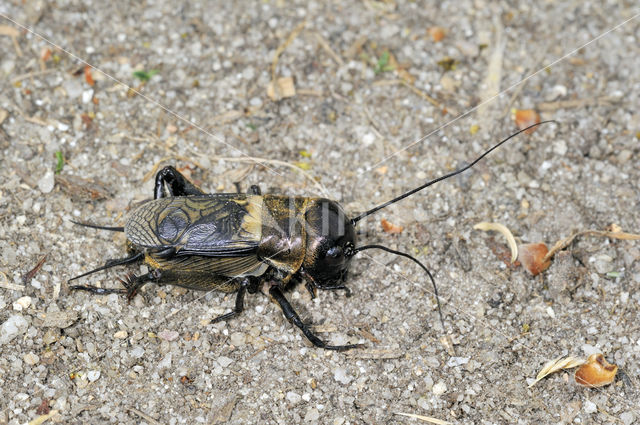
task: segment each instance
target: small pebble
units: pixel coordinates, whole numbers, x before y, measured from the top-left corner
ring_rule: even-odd
[[[306,413],[304,419],[305,422],[310,422],[315,421],[319,419],[320,415],[317,409],[315,408],[309,408]]]
[[[583,405],[583,408],[585,412],[590,414],[593,413],[597,412],[597,405],[594,403],[588,400],[586,400]]]
[[[347,373],[346,369],[342,368],[337,368],[334,373],[334,379],[339,382],[345,385],[350,383],[352,379]]]
[[[127,331],[123,330],[122,330],[115,333],[114,333],[113,337],[117,339],[123,339],[127,338],[128,334]]]
[[[217,361],[220,366],[224,368],[228,367],[232,362],[233,364],[233,359],[230,358],[225,356],[221,356],[219,357],[218,357]]]
[[[301,395],[291,391],[290,391],[286,393],[286,399],[293,404],[295,404],[299,403],[302,399]]]
[[[38,363],[40,359],[38,355],[34,354],[33,352],[29,352],[23,356],[23,359],[25,363],[32,366]]]
[[[632,411],[628,411],[621,414],[620,414],[619,418],[624,424],[625,425],[630,425],[634,422],[635,418],[635,416]]]
[[[25,310],[30,306],[32,301],[30,296],[24,296],[16,300],[13,304],[13,309],[16,311],[20,311]]]
[[[49,193],[53,190],[54,186],[54,175],[53,171],[47,171],[44,175],[38,182],[38,186],[39,190],[43,193]]]
[[[176,331],[162,330],[164,331],[160,331],[157,335],[159,338],[170,342],[175,340],[179,337],[179,333]]]
[[[447,390],[447,387],[445,383],[441,381],[440,381],[434,385],[433,386],[432,391],[434,395],[440,395],[444,394]]]
[[[87,371],[87,378],[90,382],[94,382],[100,378],[101,372],[97,370]]]
[[[131,355],[135,358],[140,358],[144,355],[145,351],[143,347],[139,346],[137,346],[131,350]]]
[[[235,346],[241,346],[245,344],[246,340],[246,336],[244,333],[236,332],[231,334],[230,339],[231,344]]]
[[[12,340],[19,335],[23,334],[27,330],[28,326],[28,322],[25,318],[20,315],[13,315],[8,318],[2,325],[0,328],[0,345],[6,344]]]

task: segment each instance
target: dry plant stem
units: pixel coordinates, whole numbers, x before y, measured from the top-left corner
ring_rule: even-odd
[[[625,240],[640,240],[640,234],[635,234],[620,232],[613,232],[593,230],[587,230],[585,231],[578,232],[568,237],[557,242],[545,256],[543,262],[548,260],[552,257],[559,251],[565,248],[572,243],[575,238],[579,236],[597,236]]]
[[[284,42],[279,46],[274,54],[274,57],[272,61],[271,67],[272,81],[276,81],[276,70],[280,55],[282,54],[295,38],[297,38],[300,33],[304,28],[306,24],[306,20],[304,20],[295,27]]]

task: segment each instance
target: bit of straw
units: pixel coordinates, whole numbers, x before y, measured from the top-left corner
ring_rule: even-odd
[[[452,423],[450,422],[435,418],[421,415],[406,413],[398,412],[394,412],[394,414],[398,415],[412,418],[422,420],[422,421],[438,425],[452,425]]]
[[[497,223],[481,222],[472,227],[477,230],[488,231],[496,231],[502,234],[506,239],[508,244],[511,251],[511,263],[513,263],[517,260],[518,256],[518,248],[514,237],[510,230],[505,226],[501,224]]]
[[[627,233],[619,231],[615,232],[592,230],[587,230],[578,232],[566,238],[559,240],[549,251],[544,257],[543,262],[554,256],[557,252],[565,248],[571,244],[576,237],[580,236],[594,236],[605,237],[623,240],[640,240],[640,234],[635,234]]]
[[[535,381],[529,385],[530,388],[538,382],[548,375],[561,370],[566,369],[573,368],[581,365],[585,363],[585,359],[581,359],[571,356],[563,358],[559,357],[546,363],[537,375]]]

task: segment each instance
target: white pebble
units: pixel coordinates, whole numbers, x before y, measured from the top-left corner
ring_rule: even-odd
[[[441,395],[445,393],[447,391],[447,387],[445,383],[441,381],[440,381],[434,385],[432,389],[433,394],[436,395]]]
[[[224,368],[228,367],[232,362],[233,364],[233,359],[230,358],[225,356],[222,356],[217,359],[218,364],[220,364],[220,366]]]
[[[143,347],[139,346],[137,346],[131,350],[131,355],[135,358],[140,358],[144,355],[145,351]]]
[[[25,363],[32,366],[38,363],[40,359],[38,355],[34,354],[33,352],[29,352],[23,356],[23,359]]]
[[[93,371],[88,371],[87,375],[87,379],[91,382],[94,382],[100,378],[101,372],[97,370],[91,370]]]
[[[167,369],[171,367],[172,359],[172,355],[171,353],[167,353],[164,357],[158,364],[158,368],[163,369]]]
[[[13,315],[8,318],[2,325],[0,328],[0,345],[5,344],[9,342],[19,335],[25,333],[28,327],[28,322],[25,318],[20,315]]]
[[[302,397],[298,394],[294,392],[290,391],[286,393],[286,399],[293,404],[295,404],[299,403],[302,399]]]
[[[593,413],[597,412],[597,405],[594,403],[588,400],[587,399],[584,403],[583,408],[585,412],[590,414]]]
[[[31,304],[31,297],[27,296],[23,296],[17,300],[13,303],[13,309],[17,311],[19,311],[26,310]]]
[[[309,408],[306,413],[304,419],[305,422],[311,422],[315,421],[319,419],[320,415],[317,409],[313,408]]]
[[[241,346],[245,344],[246,340],[246,335],[242,333],[238,332],[236,332],[231,334],[230,339],[231,344],[235,346]]]
[[[85,104],[90,102],[93,97],[94,92],[93,89],[88,89],[90,90],[83,91],[82,96],[82,103],[84,103]]]
[[[47,171],[44,175],[38,182],[38,186],[39,190],[43,193],[49,193],[53,190],[54,186],[54,175],[53,171]]]
[[[342,368],[337,368],[334,373],[334,379],[339,382],[345,385],[350,383],[352,379],[351,377],[347,375],[347,373],[346,369]]]

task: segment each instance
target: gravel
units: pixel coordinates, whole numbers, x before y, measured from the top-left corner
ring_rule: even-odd
[[[456,423],[634,423],[640,416],[640,305],[640,243],[589,236],[579,237],[537,278],[502,261],[509,254],[501,236],[472,230],[478,221],[498,222],[511,229],[519,243],[554,243],[578,230],[602,230],[614,223],[627,232],[640,233],[640,46],[638,17],[592,41],[639,12],[632,2],[524,2],[446,1],[428,6],[414,1],[314,2],[89,2],[1,2],[0,12],[109,74],[110,78],[0,16],[0,290],[0,423],[23,424],[52,412],[51,423],[118,423],[345,424],[418,423],[397,413],[425,415]],[[69,290],[68,279],[126,254],[124,235],[74,226],[70,219],[121,226],[129,209],[152,195],[154,165],[175,164],[208,192],[235,192],[235,180],[245,189],[258,183],[264,192],[331,197],[353,215],[465,164],[516,129],[511,110],[532,108],[556,122],[515,138],[464,174],[438,184],[358,223],[359,243],[378,243],[413,254],[434,273],[442,299],[445,329],[440,326],[430,283],[415,264],[383,252],[365,251],[354,259],[347,284],[354,292],[320,291],[313,301],[302,285],[286,294],[305,321],[314,323],[319,337],[333,344],[362,343],[364,348],[343,353],[316,350],[267,297],[248,293],[244,314],[227,322],[211,323],[233,307],[234,296],[147,285],[132,301],[116,294],[103,297]],[[592,390],[575,385],[571,370],[554,373],[529,388],[528,384],[546,362],[561,356],[585,356],[600,351],[623,372],[612,385]],[[131,266],[96,273],[77,282],[116,288],[126,272],[144,273],[147,269]],[[266,94],[272,78],[292,77],[296,95],[275,101]],[[398,235],[383,232],[381,218],[404,229]],[[247,163],[245,155],[297,165]],[[509,88],[531,75],[525,82],[494,98],[492,90]],[[445,29],[442,41],[432,39],[434,26]],[[139,96],[110,77],[137,88]],[[46,254],[42,268],[26,276]]]

